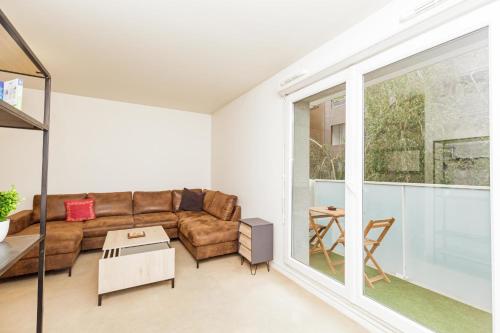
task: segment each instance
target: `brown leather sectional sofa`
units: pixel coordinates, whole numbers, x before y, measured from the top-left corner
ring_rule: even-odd
[[[81,250],[99,249],[103,246],[107,231],[148,226],[163,226],[170,238],[179,238],[195,259],[198,267],[200,260],[221,255],[237,252],[238,224],[241,213],[241,207],[237,205],[237,196],[228,195],[218,191],[204,190],[205,194],[203,206],[203,211],[196,212],[188,211],[179,211],[182,191],[178,190],[152,192],[126,192],[50,195],[47,199],[46,270],[68,269],[71,275],[71,268]],[[23,210],[11,216],[9,235],[39,234],[40,208],[40,195],[33,198],[33,210]],[[64,201],[72,199],[94,198],[96,219],[83,222],[67,222]],[[38,272],[38,246],[31,251],[1,277],[9,277]]]

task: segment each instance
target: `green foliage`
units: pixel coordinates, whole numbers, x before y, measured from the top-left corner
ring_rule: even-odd
[[[19,195],[15,188],[12,186],[10,190],[2,192],[0,192],[0,223],[6,220],[10,213],[14,211],[21,200]]]
[[[409,74],[390,80],[385,81],[366,88],[365,93],[365,181],[424,183],[425,179],[424,161],[425,155],[425,96],[415,92],[415,82],[420,81],[413,75]],[[407,81],[413,81],[412,85]]]
[[[328,144],[321,144],[310,138],[310,179],[320,179],[343,180],[345,179],[345,157],[344,148],[335,150],[333,146]]]
[[[425,95],[416,93],[415,84],[421,81],[417,76],[410,74],[367,87],[365,93],[365,181],[425,183]],[[335,149],[332,145],[319,143],[310,138],[310,179],[322,179],[345,180],[345,152],[344,147]]]
[[[488,72],[473,71],[470,75],[464,75],[478,61],[484,64],[486,55],[471,54],[462,64],[458,60],[446,61],[382,81],[368,80],[365,85],[364,108],[364,180],[376,182],[423,183],[488,186],[490,181],[489,173],[490,161],[489,157]],[[310,139],[310,179],[321,179],[343,180],[345,176],[345,147],[319,143]]]

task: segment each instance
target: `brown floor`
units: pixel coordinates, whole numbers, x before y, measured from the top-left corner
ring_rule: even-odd
[[[177,240],[172,243],[176,249],[176,278],[175,289],[171,289],[170,282],[162,282],[115,293],[104,297],[102,307],[97,307],[97,271],[100,252],[81,253],[73,269],[73,277],[68,277],[66,272],[49,273],[46,277],[45,321],[44,332],[89,332],[93,333],[106,332],[257,332],[340,332],[344,333],[365,332],[361,327],[275,271],[267,272],[262,265],[255,276],[249,275],[248,263],[241,267],[239,256],[232,255],[202,262],[198,271],[193,259]],[[35,332],[36,302],[36,276],[31,276],[0,282],[0,332]]]

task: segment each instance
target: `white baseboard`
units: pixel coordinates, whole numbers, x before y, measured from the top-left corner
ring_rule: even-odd
[[[301,274],[294,271],[284,265],[274,262],[273,262],[271,267],[300,286],[325,302],[349,318],[353,320],[365,328],[370,332],[379,333],[388,333],[401,332],[390,325],[371,315],[369,313],[352,303],[348,300],[315,283]]]

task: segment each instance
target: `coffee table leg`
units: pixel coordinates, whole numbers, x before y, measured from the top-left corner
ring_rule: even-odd
[[[102,295],[100,295],[102,294],[98,295],[98,306],[101,306],[102,302]]]
[[[172,281],[171,288],[175,288],[175,278],[173,278]]]

